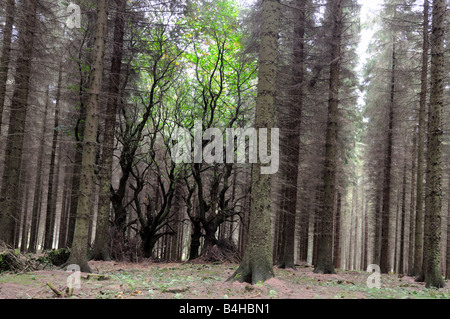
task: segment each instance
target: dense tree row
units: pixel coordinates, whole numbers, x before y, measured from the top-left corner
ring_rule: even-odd
[[[231,279],[255,283],[273,277],[273,265],[291,269],[300,263],[311,263],[317,273],[333,273],[338,269],[366,269],[369,264],[379,264],[382,272],[407,273],[435,288],[444,286],[442,275],[450,276],[448,221],[450,212],[448,73],[448,19],[445,0],[387,0],[368,26],[375,31],[364,68],[359,75],[357,49],[361,25],[359,4],[354,0],[262,0],[245,8],[237,1],[79,0],[69,4],[50,0],[0,1],[1,48],[0,55],[0,240],[30,253],[57,248],[70,248],[69,264],[77,264],[89,272],[88,260],[139,260],[143,258],[242,262]]]

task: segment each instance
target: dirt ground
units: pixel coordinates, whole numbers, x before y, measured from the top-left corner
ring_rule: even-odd
[[[225,299],[387,299],[448,299],[450,294],[449,282],[444,289],[426,289],[423,283],[416,283],[413,278],[405,276],[401,278],[397,275],[381,275],[381,288],[369,288],[366,283],[370,274],[362,271],[347,271],[337,270],[337,274],[331,275],[314,274],[308,265],[298,266],[296,270],[282,270],[274,267],[275,277],[261,284],[249,285],[251,284],[226,281],[239,266],[235,264],[160,263],[154,262],[129,263],[93,261],[89,263],[96,274],[103,274],[103,277],[93,276],[82,272],[80,278],[80,288],[75,288],[72,296],[68,296],[66,288],[70,273],[56,268],[18,274],[8,273],[0,273],[0,299],[41,299],[62,298],[85,299]],[[60,295],[51,290],[47,283],[51,284]],[[71,278],[77,277],[75,272]]]

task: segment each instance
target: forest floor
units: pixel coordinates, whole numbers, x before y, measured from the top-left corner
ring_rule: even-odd
[[[314,274],[312,268],[306,265],[298,266],[296,270],[285,270],[274,267],[275,277],[261,284],[252,285],[244,283],[226,281],[239,266],[235,264],[163,263],[146,261],[139,263],[129,263],[93,261],[89,263],[95,273],[106,275],[102,277],[81,273],[80,284],[81,288],[75,289],[71,298],[66,295],[68,272],[57,268],[15,274],[7,272],[0,273],[0,299],[18,299],[27,298],[42,299],[61,298],[84,299],[129,299],[133,298],[146,299],[225,299],[229,298],[250,299],[383,299],[448,299],[450,294],[450,284],[447,280],[447,287],[443,289],[426,289],[423,283],[416,283],[412,277],[405,276],[401,278],[397,275],[381,275],[381,288],[368,288],[366,283],[370,274],[366,272],[337,270],[337,274],[329,275]],[[63,294],[59,297],[46,284],[50,283],[54,288]]]

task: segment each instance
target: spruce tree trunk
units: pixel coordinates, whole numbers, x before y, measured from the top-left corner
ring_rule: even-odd
[[[88,262],[88,240],[90,209],[91,205],[90,201],[92,193],[94,189],[94,175],[96,152],[96,142],[98,126],[99,98],[102,82],[105,46],[108,9],[108,0],[99,0],[97,3],[97,21],[94,46],[94,59],[90,85],[89,88],[89,98],[87,108],[82,159],[80,185],[80,191],[78,200],[77,211],[73,240],[70,257],[66,264],[78,264],[82,272],[91,272]]]
[[[74,129],[75,141],[75,154],[73,162],[73,169],[71,179],[71,185],[70,204],[68,222],[66,247],[70,248],[72,245],[74,234],[80,186],[81,168],[83,148],[83,144],[86,118],[86,104],[89,97],[86,93],[90,89],[85,85],[89,83],[89,74],[83,74],[85,73],[89,73],[83,70],[83,65],[92,65],[93,54],[91,50],[85,59],[83,53],[85,49],[94,47],[94,37],[88,37],[85,47],[84,45],[80,46],[78,53],[78,59],[79,83],[78,85],[79,109],[77,122]],[[95,15],[88,15],[87,20],[86,33],[90,31],[95,23]]]
[[[82,148],[81,138],[76,144],[72,176],[71,186],[69,211],[67,236],[66,247],[70,248],[72,246],[74,234],[76,218],[78,201],[79,196],[80,180],[81,172]],[[80,110],[80,122],[85,120],[84,110]],[[80,125],[84,128],[84,124]]]
[[[68,185],[70,182],[69,180],[71,175],[70,170],[67,166],[64,174],[65,176],[63,186],[63,192],[62,201],[61,214],[59,231],[58,248],[66,248],[67,238],[68,215],[69,199],[70,189]]]
[[[299,251],[299,260],[305,262],[307,261],[308,245],[309,222],[309,205],[307,202],[305,206],[301,212],[300,228]]]
[[[117,104],[120,97],[120,76],[122,63],[123,47],[123,41],[125,22],[124,16],[126,7],[126,0],[117,0],[117,13],[115,19],[115,24],[110,79],[109,77],[108,99],[105,120],[103,147],[101,162],[100,181],[100,188],[96,234],[93,252],[91,258],[95,260],[111,260],[108,245],[109,235],[110,197],[110,192],[112,173],[115,128]]]
[[[431,69],[430,103],[428,117],[428,128],[427,151],[426,193],[425,208],[425,214],[428,220],[427,246],[425,247],[427,251],[427,257],[425,272],[425,280],[427,288],[439,288],[446,287],[441,272],[441,252],[440,248],[441,232],[441,200],[442,192],[441,188],[442,180],[442,146],[443,126],[442,121],[443,109],[444,75],[444,28],[446,5],[446,0],[433,0],[432,21],[432,30],[430,42],[431,52]]]
[[[401,211],[401,215],[400,238],[399,262],[398,273],[400,274],[404,274],[405,269],[404,268],[404,256],[405,234],[405,229],[406,207],[406,175],[407,169],[406,158],[405,156],[403,172],[402,188]]]
[[[369,252],[369,199],[366,199],[364,221],[364,250],[363,265],[362,270],[366,270],[369,263],[368,250]]]
[[[37,0],[28,0],[24,6],[25,14],[24,25],[20,28],[18,37],[19,47],[14,91],[11,106],[10,122],[8,132],[8,137],[5,152],[5,161],[3,174],[2,185],[0,192],[0,239],[10,246],[14,245],[16,223],[20,218],[18,208],[22,201],[20,190],[20,169],[23,147],[25,124],[28,106],[28,98],[31,70],[31,61],[33,54],[33,45],[35,32]]]
[[[390,270],[391,249],[390,240],[390,219],[391,197],[391,175],[392,163],[393,141],[394,108],[395,98],[395,92],[396,80],[395,76],[396,66],[396,56],[395,37],[393,37],[392,50],[391,75],[390,90],[389,112],[388,117],[388,123],[387,142],[385,163],[382,210],[381,215],[382,220],[381,231],[381,241],[380,264],[381,273],[388,273]]]
[[[292,85],[298,88],[292,90],[292,103],[289,107],[288,112],[288,116],[284,122],[285,134],[285,139],[283,147],[286,149],[284,179],[282,189],[283,190],[284,204],[281,208],[284,218],[284,235],[282,239],[284,243],[281,258],[280,268],[295,268],[294,251],[295,253],[295,230],[297,199],[300,141],[300,136],[303,99],[304,63],[305,12],[306,0],[297,0],[297,13],[295,17],[293,59],[292,66],[293,80]]]
[[[55,105],[55,112],[53,132],[52,141],[52,145],[50,161],[49,180],[47,198],[47,204],[46,213],[44,249],[52,249],[53,242],[54,236],[54,230],[56,215],[56,207],[57,189],[57,185],[54,186],[54,182],[58,183],[58,174],[55,175],[56,158],[57,144],[58,138],[59,116],[59,107],[61,90],[62,74],[62,64],[60,64],[58,75],[57,90]]]
[[[325,157],[324,190],[323,203],[320,215],[320,233],[318,243],[317,263],[314,272],[317,273],[331,274],[335,273],[333,261],[333,214],[336,186],[335,186],[337,162],[337,150],[339,87],[340,85],[340,70],[341,40],[343,29],[343,10],[344,0],[330,0],[328,3],[331,9],[332,29],[333,27],[331,42],[331,56],[328,105],[328,116],[326,132]]]
[[[414,268],[411,274],[423,278],[422,267],[424,249],[423,248],[424,240],[423,236],[424,226],[424,214],[423,210],[424,206],[424,191],[423,187],[424,177],[424,143],[426,119],[426,107],[427,85],[428,63],[428,58],[429,44],[428,40],[429,12],[429,0],[424,0],[424,9],[423,13],[424,17],[423,26],[423,43],[422,60],[420,101],[417,148],[417,174],[416,205],[415,228],[414,251]]]
[[[334,247],[334,253],[333,251],[334,259],[334,267],[336,268],[340,268],[341,266],[341,254],[340,239],[340,235],[341,229],[340,231],[341,221],[341,208],[342,204],[341,193],[337,192],[336,216],[335,221],[335,226]]]
[[[25,253],[28,246],[28,232],[29,206],[30,191],[31,185],[28,180],[26,183],[25,197],[23,213],[22,226],[21,243],[20,248],[21,253]]]
[[[374,264],[378,264],[380,263],[381,241],[381,204],[382,200],[381,187],[379,186],[376,193],[375,206],[375,227],[374,241],[373,260]],[[381,184],[380,181],[379,184]]]
[[[8,75],[10,61],[11,45],[13,26],[15,14],[15,0],[7,0],[6,7],[5,15],[6,15],[2,34],[3,36],[1,56],[0,63],[0,136],[1,134],[2,120],[2,116],[4,108],[4,104],[6,95],[6,87]]]
[[[271,174],[261,174],[261,163],[252,164],[252,174],[249,235],[246,249],[241,264],[233,276],[228,279],[254,284],[274,277],[273,266],[271,228]],[[258,130],[262,128],[273,129],[275,115],[274,111],[275,89],[278,49],[278,40],[280,9],[280,0],[263,0],[262,7],[261,43],[259,52],[258,91],[256,105],[255,128]],[[271,149],[270,137],[268,140],[268,149]]]
[[[417,135],[415,131],[413,135],[413,140],[411,172],[411,181],[410,208],[409,213],[410,217],[409,234],[409,238],[408,261],[408,270],[407,272],[408,276],[413,276],[414,260],[414,243],[415,235],[414,231],[415,227],[415,191],[416,183],[415,185],[416,169],[416,159],[417,139]]]
[[[450,279],[450,173],[448,176],[449,183],[448,188],[448,201],[447,206],[448,204],[447,221],[447,243],[446,262],[446,279]]]
[[[355,221],[354,230],[353,243],[354,247],[353,252],[353,269],[357,270],[357,259],[358,235],[358,227],[360,210],[359,207],[359,194],[358,187],[354,187],[355,203]]]
[[[36,253],[37,249],[37,244],[39,224],[41,203],[42,199],[42,180],[43,164],[44,146],[46,127],[48,109],[49,101],[49,90],[47,87],[46,96],[46,100],[44,116],[42,123],[41,139],[38,152],[37,159],[37,166],[35,186],[33,201],[33,205],[32,212],[30,230],[30,239],[29,244],[27,250],[30,253]]]

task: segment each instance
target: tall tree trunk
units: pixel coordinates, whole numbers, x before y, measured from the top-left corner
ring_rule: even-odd
[[[320,216],[319,216],[321,204],[319,203],[314,211],[313,218],[313,228],[312,253],[312,265],[316,265],[317,263],[318,247],[319,247],[318,243],[320,232]],[[317,193],[317,197],[319,200],[321,199],[323,195],[322,195],[319,190]],[[321,186],[319,189],[322,190]]]
[[[28,179],[28,181],[26,181],[25,193],[25,197],[23,213],[22,228],[21,238],[20,251],[23,253],[25,253],[28,246],[28,227],[29,223],[28,221],[29,217],[30,188],[31,188],[30,184]]]
[[[358,260],[357,256],[358,244],[358,236],[359,217],[360,213],[359,202],[359,194],[358,187],[356,186],[354,191],[355,195],[355,222],[354,233],[353,242],[354,246],[353,253],[353,269],[357,270],[358,269],[357,264],[357,260]]]
[[[448,199],[447,206],[448,204],[447,213],[447,243],[446,262],[446,279],[450,279],[450,174],[448,174]]]
[[[15,86],[12,101],[7,143],[5,153],[5,161],[0,199],[0,239],[11,245],[14,245],[15,230],[17,221],[20,220],[18,208],[21,202],[21,195],[19,191],[20,177],[20,168],[23,146],[25,126],[28,104],[29,85],[31,72],[31,61],[33,53],[33,45],[35,32],[37,0],[28,0],[25,7],[25,16],[24,25],[20,28],[18,39],[20,48],[15,77]]]
[[[375,222],[374,229],[375,227],[374,241],[373,260],[374,264],[378,264],[380,263],[381,241],[381,218],[382,196],[382,189],[381,184],[383,184],[382,182],[378,182],[379,185],[376,192],[375,205],[375,210],[374,214],[375,219],[374,224]]]
[[[401,216],[400,237],[400,241],[399,262],[398,273],[403,274],[405,269],[404,268],[404,256],[405,234],[405,229],[406,207],[406,185],[407,187],[406,175],[407,171],[406,156],[405,156],[403,172],[402,188],[401,211]]]
[[[336,268],[340,268],[341,266],[341,249],[340,245],[341,219],[341,212],[342,202],[341,193],[337,191],[337,199],[336,210],[335,225],[334,246],[334,267]]]
[[[105,46],[108,9],[108,0],[99,0],[97,3],[97,22],[95,35],[93,68],[89,90],[89,98],[87,108],[82,159],[80,187],[73,242],[71,249],[71,253],[67,264],[78,264],[82,272],[91,272],[88,262],[88,243],[89,221],[91,202],[90,204],[91,195],[94,189],[94,174],[96,154],[96,142],[98,126],[99,96],[101,91]]]
[[[349,269],[353,269],[352,265],[352,255],[353,257],[352,250],[352,244],[351,246],[352,241],[351,238],[353,238],[354,226],[354,215],[355,211],[354,206],[354,199],[355,197],[352,193],[352,200],[350,214],[350,218],[348,234],[348,252],[346,260],[348,270]]]
[[[409,213],[410,217],[409,234],[409,238],[408,261],[408,276],[413,276],[414,260],[414,247],[415,231],[414,233],[415,225],[415,191],[416,183],[415,185],[416,169],[416,162],[417,136],[416,131],[414,131],[413,138],[412,156],[411,162],[412,160],[411,169],[411,181],[410,208]]]
[[[271,228],[271,174],[261,174],[262,163],[252,164],[251,212],[248,241],[242,262],[231,279],[248,282],[254,284],[260,281],[264,281],[274,276],[273,267]],[[256,104],[255,127],[258,130],[262,128],[273,130],[275,117],[274,112],[275,89],[278,49],[278,39],[280,12],[280,0],[264,0],[262,10],[261,41],[259,56],[259,69],[258,94]],[[272,149],[270,140],[268,137],[268,149]]]
[[[399,223],[399,215],[400,205],[401,191],[397,190],[396,212],[395,217],[395,225],[394,229],[395,231],[393,248],[394,246],[394,256],[392,268],[395,273],[398,273],[398,243]]]
[[[325,157],[324,191],[322,208],[320,216],[320,221],[321,225],[318,246],[317,264],[314,270],[315,273],[331,274],[335,273],[332,256],[333,252],[333,215],[335,192],[336,187],[335,185],[337,161],[338,112],[340,77],[341,53],[341,41],[343,30],[343,10],[344,0],[330,0],[328,4],[332,10],[331,15],[332,22],[331,55],[328,108],[328,116],[326,132]]]
[[[302,261],[306,262],[307,261],[308,249],[308,244],[309,222],[309,203],[305,203],[304,207],[301,212],[300,230],[299,249],[299,260]]]
[[[81,172],[82,148],[81,137],[76,144],[74,160],[73,165],[71,186],[69,211],[68,222],[67,238],[66,247],[71,247],[73,242],[77,210],[78,201],[79,195],[80,182]],[[80,122],[82,121],[84,123],[85,117],[84,110],[80,110]],[[80,126],[84,127],[85,125],[80,123]]]
[[[395,92],[396,80],[395,76],[396,68],[396,54],[395,37],[393,37],[392,50],[391,75],[390,90],[390,96],[388,118],[388,124],[387,141],[385,163],[383,194],[383,199],[381,216],[382,220],[381,231],[381,241],[380,264],[381,273],[388,273],[390,270],[391,251],[390,238],[390,219],[391,197],[391,173],[392,163],[393,141],[394,108],[395,98]]]
[[[417,178],[416,201],[415,231],[414,250],[414,266],[412,274],[419,277],[423,277],[422,269],[423,253],[423,242],[424,214],[423,210],[424,204],[424,191],[423,187],[424,177],[424,143],[426,119],[426,109],[427,85],[428,63],[428,58],[429,44],[428,40],[429,14],[429,0],[424,0],[424,9],[423,13],[424,17],[423,24],[423,44],[422,59],[421,84],[419,118],[417,148]]]
[[[426,288],[441,288],[446,286],[441,273],[441,252],[440,248],[441,232],[441,200],[442,192],[441,188],[442,180],[442,146],[443,126],[442,122],[443,106],[444,78],[444,29],[446,5],[446,0],[433,0],[432,21],[432,30],[430,42],[431,50],[431,69],[430,104],[428,116],[428,127],[427,154],[426,158],[427,162],[425,213],[428,219],[428,234],[426,250],[428,258],[426,262],[425,276]]]
[[[14,19],[15,15],[15,0],[7,0],[5,14],[6,14],[4,27],[3,28],[3,34],[2,49],[0,61],[0,136],[1,134],[2,120],[2,116],[4,108],[6,93],[6,87],[7,81],[10,62],[11,44],[12,35]]]
[[[94,37],[88,37],[86,45],[80,46],[78,53],[78,66],[79,76],[80,76],[78,85],[79,109],[77,122],[74,129],[75,141],[75,153],[73,163],[74,167],[72,173],[69,215],[68,220],[66,247],[70,248],[72,245],[74,234],[77,210],[80,187],[81,169],[84,136],[86,117],[86,104],[89,97],[86,93],[89,89],[86,85],[89,81],[90,74],[86,75],[82,65],[92,65],[93,55],[91,51],[86,58],[82,55],[86,48],[90,48],[94,47]],[[91,26],[95,24],[95,15],[88,15],[87,22],[86,33],[93,29]]]
[[[70,207],[70,202],[69,204],[70,199],[68,195],[70,195],[70,189],[69,185],[70,181],[71,171],[68,165],[65,170],[64,176],[65,176],[63,184],[63,192],[62,201],[61,214],[59,232],[58,244],[58,248],[66,248],[67,239],[68,213],[68,207]]]
[[[369,199],[366,198],[365,206],[364,223],[364,248],[363,265],[362,270],[366,270],[369,263],[368,251],[369,247]]]
[[[125,20],[124,16],[126,8],[126,0],[117,0],[117,11],[115,19],[115,24],[110,78],[109,79],[108,98],[105,121],[103,147],[102,158],[101,156],[100,185],[97,224],[94,247],[91,258],[95,260],[111,260],[110,253],[108,248],[109,232],[110,200],[110,189],[111,185],[114,143],[114,138],[117,106],[120,95],[120,77],[122,62]]]
[[[44,235],[45,235],[44,245],[44,249],[52,249],[54,236],[54,229],[56,216],[57,183],[58,185],[58,175],[55,176],[56,156],[58,136],[59,126],[59,108],[61,92],[62,72],[62,64],[60,64],[58,75],[57,90],[55,101],[55,112],[53,132],[52,141],[52,145],[50,161],[49,180],[47,198],[46,218]],[[56,181],[56,185],[54,185]]]
[[[281,190],[279,197],[279,203],[280,201],[279,213],[275,215],[275,218],[273,219],[274,231],[273,237],[274,243],[272,249],[273,259],[275,264],[281,262],[281,257],[280,253],[284,248],[284,243],[285,223],[285,219],[284,217],[285,213],[282,208],[284,207],[285,199],[284,188],[282,185]],[[280,168],[284,170],[284,167]]]
[[[44,147],[48,108],[49,104],[49,90],[47,87],[46,96],[45,109],[44,118],[42,124],[41,139],[37,157],[37,165],[35,187],[31,220],[30,233],[30,238],[29,245],[27,251],[31,253],[36,253],[37,249],[37,245],[39,225],[41,207],[42,195],[42,181],[43,163]]]
[[[284,243],[284,248],[282,253],[280,268],[295,268],[294,251],[295,253],[295,230],[297,199],[300,141],[300,136],[303,100],[304,64],[304,46],[305,24],[305,12],[306,0],[298,0],[296,9],[294,35],[293,62],[292,66],[293,80],[292,85],[296,87],[291,94],[292,100],[288,110],[288,116],[284,122],[285,132],[285,139],[283,147],[286,149],[284,176],[282,188],[284,191],[282,195],[285,199],[281,208],[284,214],[284,236],[282,239]]]

